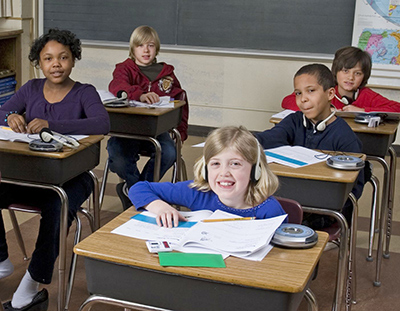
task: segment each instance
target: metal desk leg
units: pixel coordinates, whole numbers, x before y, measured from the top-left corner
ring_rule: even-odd
[[[90,170],[88,172],[92,179],[94,184],[93,193],[92,195],[93,199],[93,211],[95,230],[99,229],[100,227],[100,203],[99,201],[100,197],[99,188],[99,184],[98,179],[94,172]]]
[[[348,265],[348,269],[346,301],[346,310],[351,310],[351,303],[356,304],[356,242],[357,232],[358,208],[358,204],[356,199],[353,193],[349,193],[349,197],[352,202],[353,207],[352,220],[350,232],[350,243]]]
[[[330,216],[336,219],[341,229],[341,236],[340,240],[338,257],[337,270],[335,291],[333,304],[332,307],[332,311],[340,311],[343,299],[343,295],[346,281],[346,277],[347,273],[346,264],[348,261],[349,239],[349,230],[347,222],[343,215],[337,211],[317,208],[303,207],[303,211],[311,213]]]
[[[103,172],[102,182],[101,184],[99,198],[99,200],[100,210],[102,206],[105,193],[105,190],[108,177],[109,171],[109,159],[107,158]]]
[[[181,153],[182,145],[181,136],[179,132],[176,128],[173,128],[171,131],[175,137],[176,157],[176,171],[175,175],[173,179],[173,183],[178,182],[183,180],[182,171],[181,157]]]
[[[308,303],[308,310],[311,311],[318,311],[318,304],[316,298],[314,294],[309,287],[305,292],[305,298]]]
[[[383,257],[385,258],[389,258],[390,256],[389,250],[391,235],[392,217],[393,213],[394,199],[395,184],[396,174],[396,168],[397,162],[396,153],[392,145],[389,149],[390,159],[390,165],[389,190],[388,207],[387,216],[386,239],[386,248],[384,254],[383,252]]]
[[[155,161],[154,170],[153,181],[157,183],[160,179],[160,175],[161,157],[161,146],[157,139],[148,136],[132,135],[128,134],[112,133],[110,136],[116,137],[120,137],[124,138],[142,140],[149,141],[154,145],[155,149]]]
[[[111,298],[105,296],[97,295],[91,295],[81,306],[79,310],[80,311],[90,311],[92,306],[98,303],[115,306],[122,307],[123,307],[129,310],[130,309],[137,311],[172,311],[162,308],[154,307],[136,303],[117,299]]]
[[[377,251],[376,272],[375,281],[373,282],[374,286],[381,286],[380,277],[381,264],[383,252],[383,241],[385,226],[386,216],[386,212],[388,207],[389,193],[389,168],[387,162],[383,158],[371,156],[367,156],[367,160],[373,160],[379,162],[382,166],[384,170],[382,197],[379,224],[378,246]]]
[[[370,224],[369,240],[368,247],[368,253],[366,259],[368,261],[372,262],[373,260],[373,256],[372,256],[375,233],[377,232],[378,224],[378,218],[377,216],[379,212],[379,181],[377,177],[373,175],[371,177],[370,183],[372,184],[373,192],[372,196],[373,200],[371,205]]]

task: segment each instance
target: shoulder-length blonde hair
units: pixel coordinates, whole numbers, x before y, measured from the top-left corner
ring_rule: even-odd
[[[247,192],[245,196],[245,200],[246,204],[256,206],[264,201],[278,189],[279,182],[277,177],[269,168],[262,148],[255,137],[244,127],[227,126],[215,130],[210,133],[206,140],[203,152],[203,156],[196,163],[194,167],[194,180],[191,186],[205,192],[212,190],[204,176],[205,166],[209,163],[210,159],[220,153],[227,148],[230,148],[242,156],[248,162],[253,165],[256,165],[259,154],[261,159],[259,161],[261,173],[260,177],[258,181],[250,181]]]
[[[155,43],[156,49],[156,56],[158,55],[160,48],[160,40],[156,30],[149,26],[144,25],[136,28],[132,33],[130,39],[129,59],[135,60],[134,52],[134,48],[142,44],[148,43],[148,42],[152,41]],[[157,62],[155,57],[154,62],[154,63]]]

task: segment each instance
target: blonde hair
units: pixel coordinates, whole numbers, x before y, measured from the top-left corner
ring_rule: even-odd
[[[153,28],[149,26],[144,25],[136,28],[132,33],[130,38],[130,42],[129,57],[133,60],[135,60],[134,52],[134,48],[146,43],[152,41],[155,43],[156,49],[156,56],[158,55],[160,48],[160,40],[157,33]],[[157,62],[156,57],[153,62]]]
[[[254,166],[257,162],[259,154],[260,160],[261,175],[259,180],[254,182],[250,181],[247,192],[245,196],[245,203],[254,206],[258,205],[264,201],[278,189],[279,182],[277,177],[269,168],[262,148],[255,137],[244,127],[227,126],[215,130],[210,133],[206,140],[203,152],[203,157],[198,160],[194,167],[194,180],[190,187],[206,192],[211,190],[208,182],[203,175],[205,165],[207,165],[210,159],[220,153],[227,148],[230,148],[242,156],[248,162]]]

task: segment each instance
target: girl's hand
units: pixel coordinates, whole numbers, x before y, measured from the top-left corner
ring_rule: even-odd
[[[343,109],[343,111],[353,111],[358,112],[356,111],[365,112],[365,109],[357,107],[358,106],[351,105],[347,105],[349,106],[344,106]]]
[[[7,117],[7,122],[9,126],[14,132],[19,133],[25,133],[27,132],[26,128],[26,124],[25,120],[23,116],[18,114],[12,114]]]
[[[161,200],[155,200],[147,205],[145,209],[157,215],[156,220],[157,224],[161,227],[171,228],[179,226],[179,221],[187,221],[186,218],[181,215],[177,210],[167,203]]]
[[[150,93],[143,94],[140,96],[140,100],[141,102],[145,102],[149,104],[153,104],[159,102],[160,99],[158,94],[157,94],[153,92],[148,92]]]
[[[31,134],[35,134],[40,132],[43,128],[48,128],[49,126],[49,125],[48,121],[41,119],[36,118],[30,122],[29,123],[27,126],[27,132]]]

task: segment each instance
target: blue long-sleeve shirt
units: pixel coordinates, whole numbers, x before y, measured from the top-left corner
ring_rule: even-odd
[[[244,217],[255,217],[258,219],[264,219],[286,214],[277,200],[272,196],[269,197],[259,205],[246,209],[237,209],[226,206],[221,202],[216,194],[212,191],[203,192],[189,186],[192,181],[187,181],[175,183],[163,182],[159,183],[155,182],[139,182],[132,186],[129,191],[129,197],[133,204],[137,210],[143,210],[146,205],[156,200],[161,200],[170,204],[174,204],[186,207],[193,211],[202,210],[209,210],[214,211],[218,209],[224,211]]]

